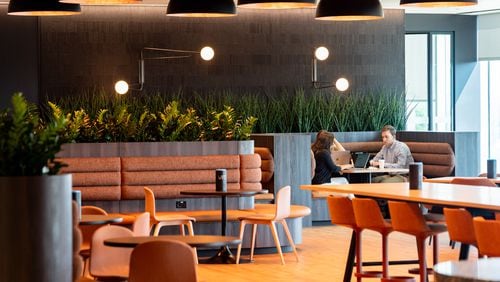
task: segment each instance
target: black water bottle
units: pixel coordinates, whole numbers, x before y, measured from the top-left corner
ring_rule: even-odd
[[[226,169],[216,169],[216,191],[227,192],[227,173]]]
[[[73,190],[72,193],[72,200],[74,200],[77,204],[77,208],[78,218],[81,219],[81,191],[77,190]]]
[[[488,160],[487,161],[487,178],[493,179],[496,178],[496,167],[497,167],[496,163],[496,159],[490,159]]]
[[[418,190],[422,189],[423,171],[423,163],[421,162],[413,162],[415,163],[410,163],[409,168],[409,185],[410,189],[414,190]]]

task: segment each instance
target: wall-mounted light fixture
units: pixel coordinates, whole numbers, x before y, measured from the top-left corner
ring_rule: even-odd
[[[302,8],[312,8],[316,6],[316,0],[238,0],[238,7],[252,8],[261,9],[281,9]]]
[[[322,89],[335,87],[338,90],[342,92],[347,90],[349,87],[349,81],[345,78],[340,78],[333,84],[329,82],[322,82],[318,81],[317,76],[317,66],[318,60],[322,61],[326,60],[329,56],[329,51],[326,47],[322,46],[315,49],[312,61],[312,87],[316,89]]]
[[[208,61],[212,60],[215,54],[213,48],[206,46],[199,51],[195,51],[174,49],[170,49],[150,47],[145,47],[141,49],[139,63],[139,83],[129,85],[126,81],[120,80],[115,83],[115,91],[119,94],[126,94],[129,89],[134,90],[142,91],[145,80],[145,71],[144,64],[145,60],[162,60],[183,58],[187,58],[192,56],[192,54],[200,54],[200,56],[203,60]],[[152,53],[167,53],[167,55],[163,56],[158,56],[158,55],[147,57],[145,56],[145,52]],[[168,55],[168,53],[173,54],[180,54],[178,55]]]
[[[236,16],[236,7],[233,0],[170,0],[166,12],[167,16],[188,17],[225,17]]]
[[[81,9],[80,4],[59,2],[58,0],[10,0],[8,7],[8,15],[25,16],[62,16],[79,14],[81,13]]]
[[[319,20],[344,21],[350,21],[373,20],[383,19],[384,15],[382,6],[379,0],[358,0],[354,1],[350,0],[321,0],[318,5],[316,12],[316,19]]]
[[[401,0],[400,3],[401,6],[425,7],[427,8],[434,7],[451,7],[468,6],[475,5],[479,2],[476,0]]]

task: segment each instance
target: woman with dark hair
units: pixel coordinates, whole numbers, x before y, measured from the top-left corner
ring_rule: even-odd
[[[338,141],[336,142],[334,135],[324,130],[322,130],[317,134],[316,141],[312,144],[311,148],[315,161],[315,165],[314,176],[312,180],[312,184],[337,183],[348,183],[344,177],[341,177],[341,170],[353,167],[349,164],[337,166],[332,159],[331,154],[332,147],[334,144],[336,148],[340,150],[345,150],[342,146]]]

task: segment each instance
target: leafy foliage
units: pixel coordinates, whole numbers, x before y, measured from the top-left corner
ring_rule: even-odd
[[[49,119],[44,122],[40,120],[39,115],[35,106],[28,103],[21,93],[15,93],[12,98],[12,108],[2,112],[0,116],[0,130],[2,133],[0,136],[0,176],[32,176],[48,174],[50,175],[57,174],[63,164],[55,160],[55,154],[59,152],[62,144],[70,139],[69,135],[65,138],[65,131],[68,124],[68,118],[53,104],[53,112]]]

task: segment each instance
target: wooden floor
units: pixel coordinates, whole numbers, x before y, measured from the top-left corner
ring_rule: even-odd
[[[285,254],[286,265],[281,265],[278,254],[255,255],[253,263],[234,265],[199,265],[199,281],[211,282],[236,281],[256,281],[260,282],[271,281],[342,281],[345,263],[347,255],[351,230],[343,227],[333,226],[306,227],[303,231],[303,243],[298,246],[300,262],[296,262],[295,257],[291,252]],[[389,237],[389,260],[412,260],[417,258],[416,244],[414,238],[394,231]],[[364,261],[380,260],[380,248],[381,242],[380,237],[377,233],[369,231],[363,231],[363,257]],[[449,245],[448,233],[444,233],[440,238],[440,261],[457,260],[459,243],[454,250]],[[390,266],[389,274],[394,275],[408,275],[407,270],[415,265]],[[431,262],[432,249],[429,245],[427,250],[429,266]],[[477,257],[477,250],[471,246],[470,257]],[[366,270],[371,269],[376,270],[381,268],[377,267],[365,267]],[[368,281],[381,281],[376,279],[362,279]],[[429,280],[434,281],[431,275]]]

